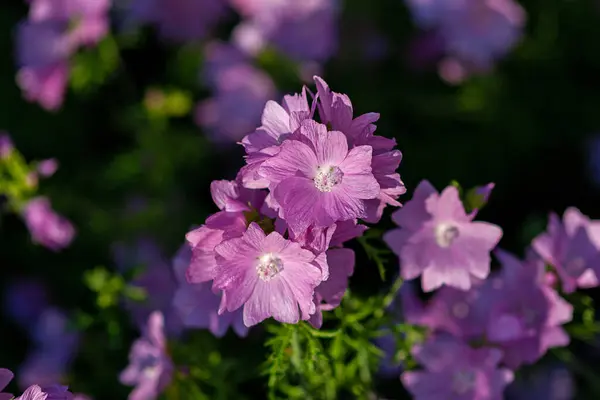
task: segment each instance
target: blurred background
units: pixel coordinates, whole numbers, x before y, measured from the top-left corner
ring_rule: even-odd
[[[495,191],[479,217],[504,227],[502,247],[521,255],[531,239],[545,228],[547,215],[573,205],[592,218],[600,218],[600,3],[594,0],[560,0],[480,1],[451,12],[419,0],[383,0],[307,1],[268,13],[265,2],[236,0],[158,1],[86,1],[99,9],[48,17],[32,13],[35,1],[5,0],[0,8],[0,130],[5,130],[26,163],[54,158],[59,167],[50,178],[37,180],[30,189],[3,194],[4,212],[0,221],[0,328],[0,365],[30,378],[52,373],[65,377],[73,389],[100,399],[125,399],[129,389],[119,384],[115,374],[126,366],[129,344],[138,334],[135,317],[108,295],[104,304],[97,295],[117,270],[125,276],[136,267],[170,262],[188,230],[216,211],[208,189],[213,179],[232,179],[243,162],[243,149],[235,143],[258,126],[265,101],[300,91],[304,83],[314,91],[312,75],[321,75],[334,91],[348,94],[356,114],[379,112],[378,134],[395,138],[404,156],[399,171],[408,189],[407,200],[420,180],[427,179],[440,189],[454,179],[466,188],[495,181]],[[20,208],[31,194],[47,196],[56,212],[71,221],[76,231],[72,244],[58,252],[33,242]],[[359,248],[359,262],[350,287],[369,292],[382,284]],[[582,398],[596,398],[584,368],[570,371]],[[385,384],[385,398],[404,398],[396,377]],[[260,398],[260,380],[242,383],[248,398]],[[573,342],[591,366],[597,360],[590,346]],[[201,335],[206,364],[217,341]],[[218,347],[240,349],[241,341],[230,334]],[[64,36],[86,22],[90,28],[64,41]],[[39,72],[61,62],[62,72]],[[42,28],[25,32],[27,24],[46,24]],[[245,343],[261,343],[261,336],[250,336]],[[248,350],[249,356],[260,360],[260,350]],[[380,226],[391,227],[388,212]]]

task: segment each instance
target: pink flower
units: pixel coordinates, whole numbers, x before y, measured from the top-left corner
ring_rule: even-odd
[[[81,46],[95,45],[107,34],[109,26],[107,15],[110,7],[110,0],[100,0],[91,2],[87,0],[32,0],[30,4],[29,19],[18,26],[17,37],[17,58],[20,69],[17,75],[17,81],[28,101],[37,102],[47,110],[56,110],[62,105],[69,75],[69,57]]]
[[[14,400],[72,400],[73,396],[66,386],[54,385],[46,387],[41,387],[37,385],[33,385],[28,388],[25,391],[22,395]]]
[[[544,266],[540,259],[533,258],[522,262],[509,253],[498,251],[497,255],[502,264],[501,280],[495,284],[489,294],[493,297],[493,305],[490,309],[487,336],[490,341],[500,346],[504,354],[503,363],[513,370],[524,364],[532,364],[540,359],[546,353],[549,348],[569,345],[569,337],[561,325],[571,321],[573,313],[573,307],[558,295],[559,294],[545,284]]]
[[[22,212],[22,215],[31,234],[33,241],[42,245],[53,251],[58,251],[70,245],[75,235],[75,229],[70,221],[59,215],[51,208],[50,201],[44,197],[38,197],[29,201],[25,206]]]
[[[304,88],[300,94],[285,95],[281,104],[271,100],[267,102],[264,108],[261,121],[262,125],[253,132],[244,137],[241,142],[244,146],[247,153],[249,154],[274,146],[278,147],[282,142],[285,139],[299,128],[302,121],[311,117],[311,111],[306,94],[306,88]]]
[[[394,214],[392,219],[403,228],[385,233],[384,240],[401,259],[401,274],[404,279],[412,279],[422,275],[422,288],[427,292],[434,290],[445,284],[467,291],[471,286],[473,278],[485,279],[490,271],[490,252],[498,243],[502,235],[502,230],[498,226],[483,222],[472,222],[474,215],[467,215],[455,187],[447,187],[440,195],[427,180],[419,184],[412,200]]]
[[[206,283],[195,284],[187,282],[186,275],[186,271],[190,263],[191,255],[191,250],[189,245],[185,244],[178,252],[173,262],[173,268],[178,281],[179,286],[173,298],[173,306],[181,318],[186,327],[209,329],[211,333],[218,337],[222,337],[231,325],[235,332],[242,337],[246,336],[248,329],[243,323],[241,308],[231,313],[225,312],[219,315],[218,311],[221,300],[221,295],[213,292],[210,284]]]
[[[335,248],[326,251],[326,261],[328,266],[329,276],[315,290],[315,298],[316,312],[310,317],[310,322],[315,328],[320,328],[322,324],[322,312],[333,310],[339,306],[348,287],[348,279],[354,273],[355,259],[354,250],[342,248]]]
[[[413,355],[425,369],[421,371],[404,372],[401,377],[402,382],[416,400],[423,400],[448,398],[470,400],[502,400],[505,386],[513,380],[513,373],[498,366],[503,355],[500,350],[489,348],[472,348],[459,340],[448,336],[436,336],[424,344],[416,346],[412,350]]]
[[[375,223],[379,221],[387,204],[398,208],[401,204],[395,200],[407,191],[397,171],[402,158],[402,153],[394,148],[396,144],[395,140],[375,135],[376,128],[375,123],[379,118],[379,113],[366,113],[354,119],[352,104],[348,96],[332,91],[324,80],[316,76],[314,78],[317,88],[319,99],[319,109],[321,120],[334,130],[343,132],[346,136],[351,147],[367,145],[372,147],[372,172],[381,188],[379,196],[366,202],[367,207],[365,221]]]
[[[366,213],[365,200],[376,198],[379,194],[380,188],[371,171],[372,148],[368,146],[357,146],[349,151],[346,137],[342,132],[334,131],[328,132],[325,126],[311,120],[303,121],[300,131],[305,137],[300,140],[288,140],[283,143],[279,154],[263,163],[260,169],[260,174],[270,181],[274,197],[280,206],[279,216],[285,219],[292,231],[301,232],[313,224],[317,227],[326,227],[336,222],[364,217]]]
[[[374,133],[376,129],[375,123],[379,120],[380,115],[377,113],[368,113],[353,119],[353,106],[348,96],[344,94],[333,92],[322,78],[315,76],[314,79],[316,85],[319,98],[319,112],[322,122],[330,126],[332,130],[340,131],[344,133],[351,142],[364,132]]]
[[[248,19],[245,25],[247,30],[251,28],[256,39],[262,42],[268,42],[293,59],[301,61],[324,61],[333,55],[337,47],[337,22],[339,11],[338,3],[333,0],[310,0],[299,2],[292,0],[231,0],[232,5],[237,11]]]
[[[185,236],[192,249],[192,256],[187,275],[188,283],[200,283],[209,281],[214,278],[216,263],[214,250],[216,246],[226,239],[242,236],[247,227],[246,212],[262,210],[266,192],[258,190],[250,190],[239,186],[236,182],[224,181],[214,181],[211,185],[211,192],[214,202],[222,211],[212,215],[206,220],[204,225],[191,231]]]
[[[587,288],[597,286],[598,282],[597,278],[600,273],[600,223],[592,221],[575,208],[570,208],[565,211],[562,223],[556,214],[552,213],[549,218],[547,231],[536,237],[532,243],[533,249],[548,263],[554,267],[561,281],[563,290],[567,293],[571,293],[578,287]]]
[[[173,365],[167,352],[166,341],[164,334],[164,319],[162,313],[158,312],[153,312],[148,319],[148,325],[143,337],[135,341],[132,346],[129,356],[130,365],[120,374],[120,380],[124,385],[135,386],[129,397],[130,400],[152,400],[157,398],[170,382],[172,378]]]
[[[225,241],[215,248],[218,264],[213,286],[223,291],[224,299],[219,312],[234,311],[244,305],[243,317],[245,326],[252,326],[270,317],[285,323],[297,323],[300,319],[307,320],[315,311],[313,300],[314,290],[322,280],[322,270],[314,263],[315,255],[308,250],[302,249],[300,245],[285,239],[277,231],[266,235],[259,226],[253,222],[243,236]]]
[[[10,382],[13,379],[14,375],[10,370],[2,368],[0,368],[0,390],[3,390]],[[13,395],[12,394],[4,393],[0,393],[0,400],[9,400],[13,399]]]

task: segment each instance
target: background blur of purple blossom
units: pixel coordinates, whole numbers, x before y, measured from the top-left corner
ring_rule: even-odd
[[[5,186],[5,172],[0,166],[0,342],[0,368],[9,368],[17,375],[6,391],[16,393],[27,385],[68,382],[72,391],[96,399],[125,399],[129,389],[117,383],[117,373],[126,367],[130,344],[141,335],[152,311],[163,311],[167,338],[193,337],[206,368],[212,367],[214,349],[238,360],[238,370],[262,359],[261,325],[247,331],[236,316],[216,316],[218,301],[207,284],[179,299],[184,303],[195,295],[208,301],[187,323],[203,327],[195,337],[184,330],[180,312],[172,301],[182,277],[175,275],[173,258],[184,242],[184,234],[216,210],[208,190],[212,179],[232,179],[244,162],[240,139],[260,125],[265,102],[299,90],[317,73],[352,99],[354,114],[381,113],[377,133],[396,140],[403,156],[400,174],[410,195],[423,178],[441,189],[454,179],[466,188],[495,182],[489,204],[477,217],[503,227],[501,247],[525,259],[524,249],[545,229],[549,211],[561,215],[571,205],[593,219],[600,219],[600,54],[600,8],[594,0],[130,0],[6,0],[0,6],[0,94],[0,165],[17,151],[36,168],[21,178],[31,187]],[[519,369],[504,393],[507,400],[543,400],[598,399],[598,366],[600,351],[577,339],[568,346],[588,367],[574,368],[548,353],[535,365]],[[460,328],[449,311],[456,298],[451,290],[431,295],[409,286],[403,288],[404,320],[416,319],[439,330]],[[385,354],[375,386],[383,399],[409,399],[398,378],[405,365],[392,360],[396,347],[388,335],[377,342]],[[382,291],[382,284],[364,248],[352,242],[357,264],[349,285],[354,295],[364,299]],[[105,298],[107,307],[100,307],[90,282],[120,289],[119,296]],[[255,380],[243,386],[245,398],[264,398],[262,381]],[[379,230],[393,229],[389,210],[385,210]],[[101,267],[122,281],[89,273]],[[597,288],[578,292],[600,300]],[[18,189],[20,198],[12,204],[6,197]],[[395,258],[386,267],[389,276],[397,270]],[[182,350],[174,346],[170,350],[177,356]]]

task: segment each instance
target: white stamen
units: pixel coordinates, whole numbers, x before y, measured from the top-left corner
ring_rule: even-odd
[[[344,175],[340,168],[336,166],[320,166],[314,179],[315,187],[322,192],[330,192],[333,188],[335,186],[341,183]]]
[[[440,223],[435,228],[435,236],[437,244],[441,247],[444,248],[451,246],[456,238],[459,237],[459,231],[457,227],[453,225],[446,223]]]
[[[283,270],[283,262],[280,258],[275,256],[271,253],[267,253],[258,258],[259,262],[256,267],[257,273],[259,277],[264,281],[268,281],[270,280]]]

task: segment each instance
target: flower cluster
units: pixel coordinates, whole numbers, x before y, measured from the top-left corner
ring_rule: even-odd
[[[571,292],[577,288],[598,286],[597,278],[600,250],[596,236],[598,223],[589,219],[573,208],[566,210],[562,223],[556,215],[551,214],[547,232],[535,237],[524,261],[498,248],[494,253],[500,264],[500,270],[490,273],[490,252],[500,240],[501,230],[490,223],[472,222],[478,210],[466,213],[455,187],[448,187],[439,195],[428,182],[421,182],[412,199],[392,217],[402,228],[388,232],[384,238],[400,258],[402,276],[407,279],[422,278],[421,287],[426,292],[438,289],[426,300],[421,299],[413,282],[409,282],[401,289],[400,298],[403,317],[408,323],[427,327],[430,336],[426,342],[413,348],[413,355],[425,370],[402,373],[402,381],[417,399],[428,398],[434,393],[439,397],[456,396],[473,399],[501,399],[504,388],[512,379],[513,372],[522,366],[536,363],[550,348],[568,345],[570,339],[562,326],[572,320],[574,307],[561,297],[554,287],[559,279],[564,292]],[[487,200],[492,185],[475,190]],[[553,269],[547,273],[547,265]]]
[[[366,228],[358,219],[377,223],[386,205],[398,206],[397,197],[406,190],[396,171],[401,159],[401,153],[394,149],[396,142],[374,134],[379,114],[371,113],[354,118],[352,104],[346,95],[333,92],[321,78],[315,77],[317,93],[310,105],[306,88],[299,94],[285,96],[281,104],[269,100],[264,109],[261,126],[241,140],[246,152],[246,164],[239,172],[235,181],[216,181],[211,184],[212,197],[220,211],[207,219],[203,225],[188,233],[186,237],[191,247],[191,260],[187,273],[187,282],[196,286],[212,280],[212,291],[220,297],[219,314],[235,313],[243,306],[243,322],[248,328],[270,317],[282,322],[293,323],[307,319],[318,328],[322,323],[322,311],[334,308],[339,305],[354,267],[354,252],[342,246],[345,242],[362,234]],[[321,123],[316,121],[315,114],[318,108]]]
[[[417,25],[424,29],[434,31],[433,35],[427,35],[427,40],[421,43],[436,53],[441,52],[447,56],[440,64],[440,73],[442,77],[451,82],[457,82],[465,78],[469,74],[475,72],[482,72],[490,69],[496,60],[508,53],[516,44],[521,36],[526,17],[523,8],[512,0],[437,0],[431,1],[405,0]]]
[[[112,0],[29,0],[29,18],[19,25],[17,33],[17,62],[20,69],[16,78],[28,101],[37,102],[47,110],[56,110],[62,105],[70,71],[69,58],[82,46],[94,46],[107,34],[109,27],[108,13]]]

